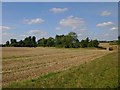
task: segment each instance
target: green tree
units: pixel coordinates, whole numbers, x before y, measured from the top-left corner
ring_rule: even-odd
[[[11,46],[15,46],[13,47],[17,46],[17,41],[18,40],[14,39],[9,40],[11,41]]]
[[[36,37],[34,35],[31,39],[31,43],[32,45],[30,46],[35,47],[37,46],[36,43],[37,45],[36,41]]]
[[[23,47],[34,47],[38,46],[49,47],[58,47],[71,48],[75,48],[84,47],[82,48],[89,47],[98,47],[99,42],[96,40],[92,40],[90,41],[88,37],[84,40],[80,40],[82,41],[80,43],[78,39],[77,40],[77,35],[75,32],[71,32],[66,35],[57,35],[56,34],[55,39],[51,37],[50,37],[47,39],[43,38],[39,39],[36,43],[36,38],[35,36],[31,37],[32,36],[27,37],[23,40],[20,40],[18,43],[16,39],[11,39],[9,43],[9,41],[6,42],[6,46],[7,46],[11,45],[10,46]],[[120,41],[120,36],[119,39]],[[11,41],[11,44],[10,43]]]
[[[93,47],[98,47],[99,43],[98,40],[93,40]]]
[[[37,42],[39,47],[40,46],[46,47],[47,45],[47,39],[43,38],[41,40],[40,38]]]
[[[76,43],[77,38],[77,34],[74,32],[69,32],[71,33],[67,33],[69,34],[67,35],[71,37],[71,41],[72,43]]]
[[[88,47],[94,47],[93,42],[93,40],[92,40],[88,43]]]
[[[69,32],[71,33],[68,33],[68,35],[56,35],[55,40],[55,46],[58,47],[72,48],[76,48],[79,47],[79,40],[77,38],[77,34],[73,32]]]
[[[117,42],[119,46],[120,44],[120,36],[118,36],[118,41]]]
[[[18,43],[18,47],[25,47],[25,45],[23,41],[21,39]]]
[[[55,43],[54,42],[54,38],[50,37],[47,39],[47,46],[49,47],[53,47]]]
[[[31,36],[27,37],[23,40],[25,48],[26,47],[32,47],[31,38]]]
[[[80,47],[84,48],[88,46],[86,42],[86,40],[81,40],[80,45]]]
[[[89,40],[90,41],[88,37],[86,39],[87,44],[88,42],[89,44]]]
[[[77,38],[76,43],[73,43],[72,48],[79,48],[80,46],[79,40]]]
[[[90,41],[88,37],[87,37],[85,41],[85,42],[87,46],[87,48]]]
[[[63,35],[56,35],[55,38],[55,46],[58,47],[64,47],[65,46],[64,43],[65,36]]]
[[[7,41],[5,46],[9,46],[11,44],[9,43],[11,42]]]

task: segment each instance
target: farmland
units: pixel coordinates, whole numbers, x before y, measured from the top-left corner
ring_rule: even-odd
[[[27,48],[21,47],[23,48],[11,47],[4,47],[2,50],[2,55],[3,60],[2,63],[2,74],[3,87],[6,87],[14,83],[14,85],[10,86],[15,88],[16,84],[15,83],[19,83],[21,86],[22,88],[23,86],[25,87],[30,84],[32,83],[30,82],[29,84],[25,85],[26,83],[22,85],[21,85],[20,81],[25,81],[34,79],[37,78],[39,79],[35,82],[47,80],[48,82],[52,82],[52,86],[51,84],[46,84],[47,85],[46,87],[63,87],[59,85],[59,83],[55,86],[54,86],[56,81],[53,79],[60,80],[59,75],[67,76],[70,76],[67,78],[74,76],[74,75],[69,74],[72,72],[76,73],[76,75],[79,75],[79,72],[82,72],[82,70],[79,71],[78,68],[84,67],[86,67],[86,69],[84,68],[84,71],[82,75],[86,73],[86,79],[84,76],[85,81],[88,82],[90,81],[90,77],[88,81],[88,79],[87,72],[91,73],[90,72],[88,69],[93,69],[91,72],[93,72],[93,76],[96,72],[95,71],[99,69],[100,69],[100,72],[97,74],[102,74],[103,69],[110,68],[112,64],[113,64],[113,67],[116,67],[117,64],[117,55],[116,51],[111,51],[101,50],[93,48],[79,48],[75,49],[55,48],[42,47],[32,48]],[[85,86],[85,82],[81,83],[77,81],[78,82],[78,86],[74,86],[73,84],[73,87],[82,87],[81,84],[83,84],[83,87],[87,87],[88,87],[87,84],[89,85],[87,82]],[[116,79],[117,75],[115,78],[115,80],[113,76],[115,76],[113,74],[111,75],[114,80],[113,79],[113,84],[116,85]],[[38,87],[38,86],[43,87],[39,85],[34,83],[35,85],[33,86]],[[116,68],[115,69],[113,68],[114,69],[113,71],[116,76],[116,74]],[[52,76],[52,80],[47,77]],[[97,84],[100,80],[99,76],[95,78],[99,78],[99,81],[97,81]],[[41,79],[40,76],[41,76],[45,77]],[[98,61],[96,63],[92,62],[94,61]],[[76,77],[83,77],[81,76],[75,76]],[[44,85],[43,86],[45,85],[46,82],[43,82]],[[69,85],[67,86],[63,86],[65,87],[69,87]],[[111,73],[110,70],[108,74]],[[60,74],[56,72],[61,72]],[[95,87],[95,85],[91,85],[94,87]],[[105,59],[105,65],[104,62],[103,62]],[[95,63],[94,64],[90,64],[91,63]],[[83,81],[81,78],[81,82]],[[110,76],[108,79],[111,78]],[[102,68],[100,66],[101,64]],[[104,72],[106,73],[105,75],[108,73]],[[42,82],[38,82],[41,83],[43,83]],[[101,60],[102,62],[99,61]],[[87,66],[88,63],[89,65]],[[104,67],[107,66],[109,67]],[[106,81],[106,76],[105,79]],[[74,82],[76,81],[71,81]],[[110,63],[109,61],[110,59]],[[78,69],[78,73],[77,71]]]

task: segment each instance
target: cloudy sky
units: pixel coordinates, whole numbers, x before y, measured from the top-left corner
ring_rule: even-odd
[[[29,2],[7,3],[7,2],[2,4],[2,26],[0,26],[0,30],[2,30],[2,43],[4,43],[11,38],[14,38],[18,40],[24,39],[26,37],[31,35],[31,36],[35,35],[37,38],[38,39],[43,37],[47,38],[51,36],[51,37],[55,37],[56,34],[67,34],[71,31],[76,32],[79,40],[84,39],[87,37],[90,37],[91,39],[106,40],[113,40],[117,39],[118,33],[118,3],[116,2],[108,3],[96,2],[77,2],[73,3],[67,2],[60,3],[56,2],[49,2],[51,3],[46,2],[42,3],[44,2]]]

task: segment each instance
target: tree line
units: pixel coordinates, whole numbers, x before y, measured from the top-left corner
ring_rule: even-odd
[[[42,38],[37,41],[36,42],[36,37],[34,36],[30,37],[32,36],[27,37],[23,40],[21,40],[17,42],[17,40],[15,39],[10,39],[10,41],[7,41],[5,45],[3,46],[8,47],[56,47],[71,48],[76,48],[83,47],[81,48],[90,47],[98,47],[99,43],[98,40],[91,40],[87,37],[85,40],[81,40],[81,43],[77,38],[77,34],[75,32],[71,32],[66,35],[56,35],[55,38],[51,37],[47,38],[49,39],[43,38]]]
[[[120,44],[120,36],[118,36],[118,41],[117,42],[119,46]]]

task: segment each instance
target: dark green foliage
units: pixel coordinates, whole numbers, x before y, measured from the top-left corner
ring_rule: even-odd
[[[6,43],[7,48],[10,44],[10,42],[8,40]]]
[[[31,40],[31,36],[27,37],[22,41],[24,42],[26,47],[31,47],[32,45]]]
[[[65,47],[65,42],[66,44],[65,40],[65,36],[63,35],[56,35],[55,38],[55,46],[58,47]]]
[[[88,43],[88,47],[98,47],[99,43],[97,40],[92,40]]]
[[[36,45],[36,37],[34,35],[33,37],[29,36],[30,37],[26,37],[23,41],[23,45],[26,47],[36,47],[37,43]]]
[[[40,39],[37,41],[38,45],[38,46],[42,46],[45,47],[47,43],[47,39],[43,38],[41,39]]]
[[[47,39],[47,46],[49,47],[53,47],[55,43],[54,42],[54,38],[50,37]]]
[[[37,46],[36,39],[36,37],[34,35],[31,39],[32,46],[35,47]]]
[[[24,47],[24,43],[21,39],[18,43],[18,46]]]
[[[24,40],[21,40],[17,42],[17,40],[15,39],[11,39],[9,43],[9,41],[6,42],[5,46],[18,47],[36,47],[37,43],[36,42],[36,37],[34,35],[33,37],[29,36],[30,37],[26,37]]]
[[[76,48],[83,47],[81,48],[90,47],[97,47],[99,43],[98,42],[97,40],[92,40],[90,41],[88,37],[84,40],[83,39],[80,43],[78,39],[77,38],[77,34],[75,32],[71,32],[66,35],[57,35],[56,34],[55,39],[51,37],[50,37],[47,39],[43,38],[39,39],[36,43],[36,38],[35,36],[31,37],[32,36],[27,37],[23,40],[21,40],[17,42],[17,40],[15,39],[11,39],[9,43],[9,41],[6,42],[5,46],[9,46],[20,47],[34,47],[38,46],[47,47],[55,47],[70,48]]]
[[[12,46],[16,47],[17,45],[17,40],[15,39],[11,39],[10,42],[11,42],[10,46]]]
[[[78,48],[79,46],[79,40],[77,38],[77,34],[73,32],[71,32],[67,35],[56,35],[55,40],[55,46],[58,47],[71,48]]]
[[[98,40],[93,40],[92,44],[93,42],[93,47],[98,47],[99,43]]]
[[[87,47],[87,46],[88,42],[87,44],[85,40],[83,40],[80,42],[80,46],[83,48]]]
[[[85,41],[86,41],[87,45],[89,42],[89,38],[87,37]]]
[[[118,41],[117,42],[119,46],[120,44],[120,36],[118,36]]]
[[[89,40],[88,36],[86,39],[81,41],[80,44],[82,48],[89,47],[98,47],[99,43],[98,40]]]

